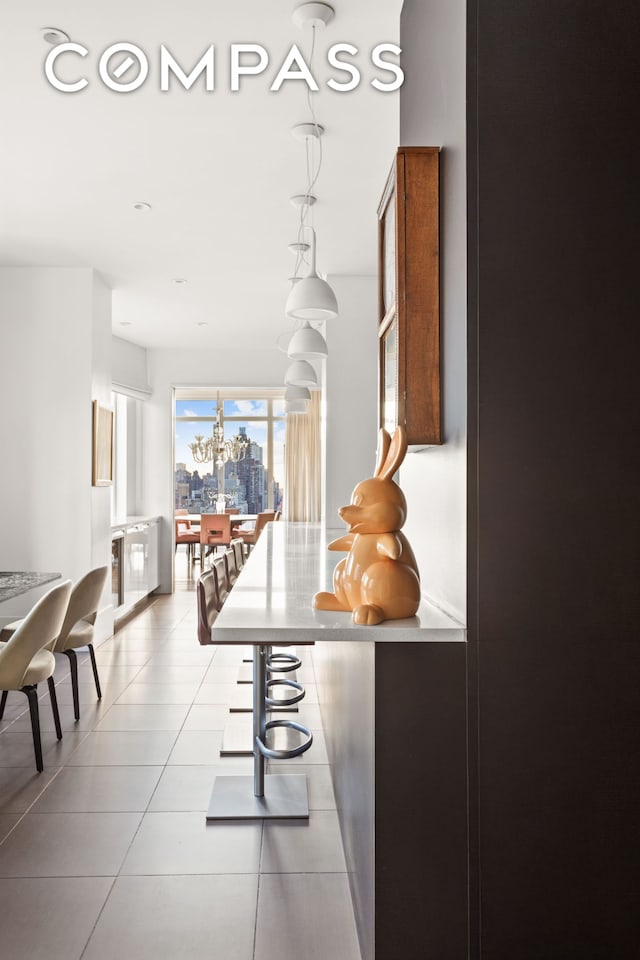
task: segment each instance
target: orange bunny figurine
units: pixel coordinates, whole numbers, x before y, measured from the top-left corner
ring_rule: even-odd
[[[357,624],[373,625],[388,619],[408,618],[416,614],[420,600],[420,582],[416,561],[410,545],[400,530],[406,519],[407,506],[403,492],[392,478],[405,456],[407,445],[405,429],[398,425],[392,439],[384,429],[380,430],[375,472],[373,477],[359,483],[353,492],[350,505],[339,509],[339,515],[349,526],[349,533],[329,544],[329,550],[349,551],[348,556],[337,563],[333,577],[334,593],[320,592],[313,597],[313,604],[316,609],[353,611],[352,619]]]

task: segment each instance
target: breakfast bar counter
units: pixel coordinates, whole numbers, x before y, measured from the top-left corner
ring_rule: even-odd
[[[344,529],[328,530],[316,524],[278,522],[267,525],[213,627],[212,636],[215,643],[251,644],[256,637],[264,638],[265,631],[275,631],[282,643],[316,642],[337,639],[339,634],[349,641],[385,642],[465,641],[465,631],[463,626],[432,604],[423,600],[416,616],[405,620],[390,620],[374,626],[355,625],[349,612],[313,610],[312,599],[316,591],[331,590],[333,569],[344,553],[328,551],[327,544],[344,533]]]
[[[449,956],[451,916],[460,918],[460,929],[465,930],[467,906],[466,869],[467,850],[466,713],[467,645],[465,627],[424,599],[415,617],[368,626],[353,624],[350,612],[319,611],[312,608],[313,594],[331,588],[333,568],[344,553],[327,551],[327,544],[345,532],[314,525],[279,522],[267,524],[212,629],[212,642],[226,644],[313,645],[312,660],[363,960],[396,956]]]

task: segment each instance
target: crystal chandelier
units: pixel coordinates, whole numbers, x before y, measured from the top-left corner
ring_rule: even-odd
[[[198,463],[213,462],[218,469],[228,461],[237,462],[244,459],[250,441],[245,435],[239,434],[228,440],[224,436],[224,430],[221,420],[221,410],[218,406],[212,437],[206,437],[196,434],[194,442],[189,445],[194,461]]]
[[[225,441],[224,430],[222,423],[222,408],[218,396],[215,422],[211,437],[196,435],[193,443],[189,444],[193,459],[197,463],[212,463],[218,471],[218,494],[216,498],[216,512],[224,512],[226,500],[224,492],[224,465],[228,462],[236,463],[244,459],[249,445],[249,438],[243,434],[239,434]]]

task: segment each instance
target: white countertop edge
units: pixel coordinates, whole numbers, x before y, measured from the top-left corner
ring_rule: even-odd
[[[127,529],[138,524],[153,523],[161,519],[160,515],[141,515],[126,517],[119,521],[113,521],[111,524],[111,532],[114,532]]]
[[[393,622],[389,621],[384,624],[369,627],[346,623],[344,628],[337,625],[333,628],[317,628],[295,627],[282,629],[260,628],[220,627],[212,626],[212,640],[213,644],[250,645],[262,644],[275,646],[300,645],[312,645],[318,642],[360,642],[462,643],[466,641],[465,631],[395,626],[390,626]]]

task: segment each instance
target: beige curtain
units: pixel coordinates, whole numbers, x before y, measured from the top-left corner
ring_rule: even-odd
[[[314,522],[320,520],[321,508],[321,496],[320,391],[312,391],[307,413],[287,415],[285,442],[285,519],[292,521],[301,521]]]

